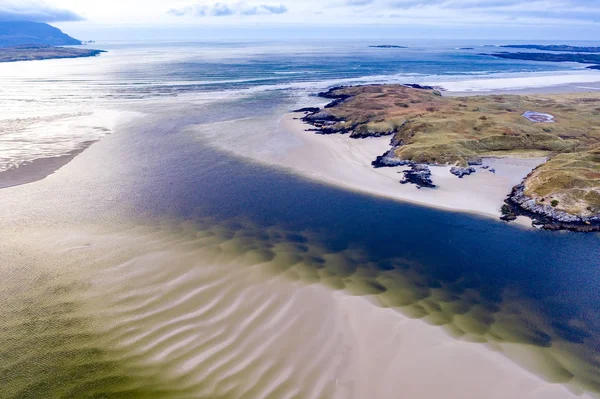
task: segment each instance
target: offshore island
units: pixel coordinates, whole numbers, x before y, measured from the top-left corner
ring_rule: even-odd
[[[494,174],[495,170],[482,161],[491,158],[535,158],[544,160],[508,193],[501,210],[503,220],[511,221],[522,215],[532,219],[534,225],[551,230],[600,231],[600,128],[597,121],[600,116],[600,94],[571,94],[535,96],[513,95],[498,95],[455,97],[444,97],[438,88],[415,85],[368,85],[334,88],[318,95],[333,101],[322,108],[305,108],[297,111],[305,113],[302,120],[312,126],[311,130],[322,135],[347,134],[352,140],[390,136],[389,150],[372,160],[372,168],[387,168],[402,167],[403,178],[397,184],[414,184],[423,190],[436,190],[437,186],[430,169],[434,166],[447,166],[450,173],[461,179],[468,179],[471,175],[485,173]]]

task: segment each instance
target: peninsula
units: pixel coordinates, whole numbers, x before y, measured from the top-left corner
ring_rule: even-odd
[[[504,45],[500,47],[505,48],[540,50],[545,51],[568,52],[591,53],[600,53],[600,47],[575,46],[569,45],[539,45],[532,44],[528,45]]]
[[[534,96],[500,95],[465,97],[443,97],[440,91],[421,86],[385,85],[370,85],[335,88],[319,95],[333,101],[322,109],[314,108],[299,110],[305,112],[304,121],[311,124],[317,134],[346,134],[355,139],[386,136],[391,136],[390,149],[372,162],[374,167],[404,167],[404,183],[414,183],[425,189],[436,187],[428,167],[435,165],[452,165],[450,172],[461,179],[475,173],[490,173],[490,169],[482,164],[483,158],[512,157],[521,158],[544,157],[549,160],[537,168],[509,193],[503,212],[505,220],[514,220],[519,214],[531,217],[537,225],[547,229],[562,229],[578,231],[600,231],[600,130],[597,121],[600,116],[600,95],[590,94]]]
[[[55,47],[58,46],[65,46],[82,45],[82,42],[64,33],[59,29],[45,23],[32,22],[28,21],[0,21],[0,62],[30,61],[35,60],[89,57],[97,56],[105,51],[99,50],[85,49],[65,47]]]
[[[104,50],[83,49],[77,48],[55,47],[44,45],[23,45],[14,47],[0,48],[0,63],[5,62],[30,61],[36,60],[74,58],[87,57],[93,57],[105,52]]]
[[[588,68],[590,69],[596,69],[600,68],[600,54],[580,53],[563,53],[559,54],[555,53],[535,53],[513,52],[498,52],[500,53],[484,54],[481,55],[487,55],[499,58],[508,59],[532,61],[551,62],[571,62],[587,64],[596,64]]]

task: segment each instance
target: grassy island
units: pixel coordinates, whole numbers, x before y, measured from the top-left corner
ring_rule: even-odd
[[[334,101],[323,109],[308,110],[305,120],[315,126],[320,134],[346,133],[355,139],[391,135],[391,150],[381,157],[379,166],[416,165],[454,165],[459,176],[476,172],[472,167],[481,163],[483,157],[548,157],[549,161],[535,170],[523,183],[517,208],[527,212],[544,216],[544,225],[550,220],[564,225],[575,224],[590,226],[600,221],[600,95],[592,94],[549,95],[539,96],[495,95],[460,97],[444,97],[436,88],[426,87],[415,88],[398,85],[372,85],[336,88],[320,95]]]

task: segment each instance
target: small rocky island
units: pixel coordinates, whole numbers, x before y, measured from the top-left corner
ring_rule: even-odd
[[[435,165],[452,165],[450,172],[461,179],[475,173],[489,173],[494,171],[482,166],[482,159],[489,157],[547,157],[548,161],[534,170],[508,197],[502,211],[504,220],[510,221],[521,215],[531,217],[535,224],[547,229],[581,231],[600,231],[600,95],[586,94],[538,96],[495,95],[466,97],[443,97],[441,91],[433,87],[414,85],[370,85],[334,88],[319,95],[333,101],[323,108],[309,108],[298,110],[305,113],[303,120],[312,125],[317,134],[347,134],[356,139],[385,136],[391,136],[391,149],[373,161],[373,167],[405,167],[403,184],[413,183],[424,189],[436,188],[428,166]]]
[[[0,62],[8,62],[27,61],[51,59],[79,58],[84,57],[95,57],[106,51],[100,50],[60,47],[55,47],[44,45],[23,45],[14,47],[0,48]]]

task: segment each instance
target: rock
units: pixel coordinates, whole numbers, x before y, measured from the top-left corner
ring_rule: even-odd
[[[432,181],[431,177],[432,177],[431,171],[427,165],[413,164],[410,169],[404,172],[404,177],[402,181],[401,179],[401,184],[415,184],[419,189],[424,187],[427,188],[436,188],[436,186]]]
[[[375,161],[372,162],[372,166],[376,168],[388,167],[407,166],[413,165],[413,162],[401,159],[396,156],[395,153],[396,148],[392,148],[381,156],[378,156]]]
[[[521,215],[529,217],[533,220],[533,224],[547,230],[566,230],[578,232],[600,232],[600,215],[596,215],[591,217],[581,217],[557,210],[550,205],[540,204],[533,198],[529,197],[525,194],[525,187],[523,183],[513,188],[512,192],[506,201],[506,207],[511,208],[505,212],[504,206],[502,219],[509,221],[514,219],[510,216],[505,215]]]
[[[331,114],[326,111],[323,111],[319,110],[319,112],[313,113],[306,115],[303,119],[303,121],[313,124],[325,124],[325,122],[338,122],[339,118]]]
[[[291,112],[298,113],[308,113],[315,114],[320,112],[321,110],[320,108],[316,107],[304,107],[306,108],[301,108],[293,111]]]
[[[403,86],[415,89],[426,90],[434,90],[434,87],[432,86],[425,86],[417,84],[404,84]]]
[[[450,173],[460,178],[462,178],[465,176],[472,175],[470,174],[476,173],[476,169],[472,167],[470,167],[464,168],[455,166],[451,168]]]

